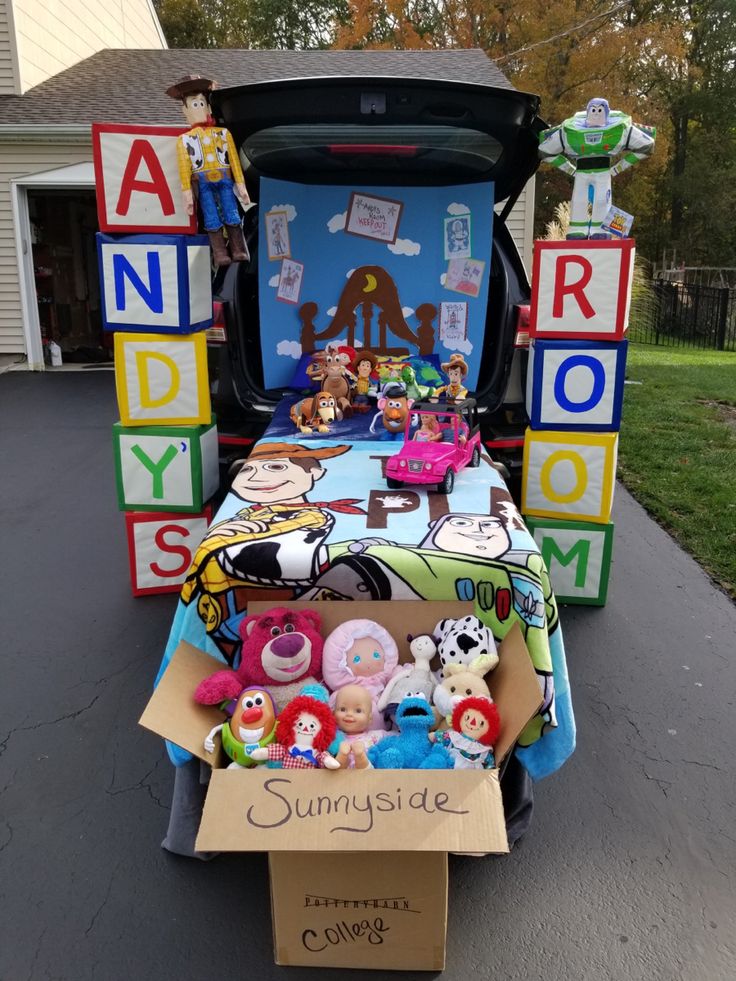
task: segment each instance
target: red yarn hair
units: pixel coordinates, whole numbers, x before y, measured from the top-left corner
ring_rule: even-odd
[[[292,746],[296,740],[295,729],[296,722],[300,713],[306,711],[316,716],[321,725],[321,729],[315,738],[313,744],[315,751],[320,752],[326,751],[336,735],[337,725],[328,704],[306,695],[299,695],[289,702],[282,712],[278,715],[276,734],[276,741],[286,747]]]
[[[485,746],[494,746],[500,730],[500,720],[498,710],[495,704],[484,697],[473,696],[464,699],[457,704],[452,712],[452,729],[461,732],[460,723],[463,713],[469,709],[477,710],[490,723],[487,732],[476,741]]]

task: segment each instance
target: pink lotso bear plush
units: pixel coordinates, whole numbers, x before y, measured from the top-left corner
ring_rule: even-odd
[[[325,640],[322,665],[325,682],[333,693],[329,702],[334,709],[336,692],[347,685],[356,684],[364,688],[370,693],[372,701],[371,729],[386,729],[382,714],[377,708],[377,702],[398,663],[398,649],[393,639],[382,626],[368,619],[353,619],[345,622],[334,629]]]
[[[215,673],[202,681],[195,690],[195,700],[201,704],[219,704],[235,698],[249,685],[264,685],[268,687],[279,710],[283,709],[305,684],[319,682],[321,678],[323,642],[320,632],[321,620],[319,614],[311,610],[297,611],[280,608],[273,608],[261,614],[246,617],[241,623],[242,651],[239,668],[233,670],[227,669]]]

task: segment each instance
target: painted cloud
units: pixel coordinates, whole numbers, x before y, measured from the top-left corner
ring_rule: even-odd
[[[473,343],[466,339],[462,339],[447,343],[447,341],[442,342],[444,348],[450,351],[459,351],[466,355],[471,355],[473,348]]]
[[[288,204],[277,204],[272,206],[269,210],[274,211],[283,211],[287,213],[287,222],[292,222],[297,216],[297,212],[295,206]]]
[[[387,246],[388,250],[397,255],[401,255],[414,256],[419,254],[421,250],[421,244],[407,239],[403,239],[397,238],[396,242]]]
[[[336,214],[327,222],[327,227],[330,233],[335,233],[345,228],[345,226],[347,215],[347,211]]]
[[[278,343],[276,350],[277,354],[295,359],[300,359],[302,352],[300,342],[283,340]]]
[[[272,287],[278,287],[280,278],[280,275],[277,273],[268,280],[268,285]]]
[[[447,209],[447,213],[451,215],[456,215],[467,214],[470,212],[470,208],[466,205],[458,203],[451,203]]]

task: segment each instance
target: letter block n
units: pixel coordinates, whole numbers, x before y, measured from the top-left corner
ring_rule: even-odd
[[[599,524],[528,517],[525,522],[534,538],[549,573],[551,585],[559,602],[575,605],[589,605],[604,606],[606,601],[612,555],[613,537],[613,523]]]
[[[118,505],[122,511],[142,511],[201,512],[204,504],[219,488],[218,444],[216,424],[213,417],[212,424],[203,426],[152,426],[128,428],[116,423],[113,427],[113,435]]]
[[[614,341],[623,339],[628,326],[635,247],[633,239],[622,240],[538,241],[534,243],[531,305],[529,331],[532,338]]]
[[[116,386],[121,424],[126,427],[135,427],[155,425],[209,425],[212,420],[207,365],[205,332],[183,335],[134,334],[119,332],[114,335]]]

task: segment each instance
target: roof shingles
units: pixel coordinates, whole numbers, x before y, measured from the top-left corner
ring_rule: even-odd
[[[37,124],[41,127],[90,124],[94,121],[151,124],[180,124],[182,120],[179,105],[165,95],[165,89],[186,74],[196,73],[215,78],[223,87],[283,79],[331,76],[391,76],[438,79],[514,88],[481,49],[388,51],[320,51],[208,49],[131,50],[107,48],[28,91],[24,96],[0,96],[0,124]]]

